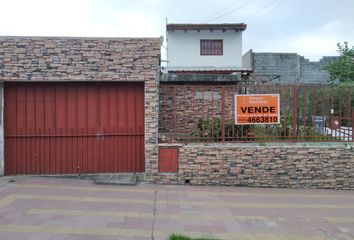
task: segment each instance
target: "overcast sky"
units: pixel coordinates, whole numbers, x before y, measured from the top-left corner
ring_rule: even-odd
[[[166,16],[169,23],[245,23],[249,26],[243,33],[243,53],[252,48],[256,52],[296,52],[312,60],[317,60],[322,56],[337,55],[336,42],[348,41],[350,45],[354,45],[354,0],[214,0],[99,0],[0,0],[0,35],[64,36],[119,37],[158,37],[165,34]]]

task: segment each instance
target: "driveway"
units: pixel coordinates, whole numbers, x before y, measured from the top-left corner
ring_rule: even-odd
[[[166,239],[172,233],[179,233],[199,237],[203,236],[221,239],[257,239],[261,240],[300,239],[316,240],[327,239],[354,239],[354,191],[272,189],[217,187],[173,186],[140,184],[136,187],[96,185],[89,181],[78,180],[20,177],[13,178],[0,177],[0,240],[45,240],[62,239],[66,240],[91,239]]]

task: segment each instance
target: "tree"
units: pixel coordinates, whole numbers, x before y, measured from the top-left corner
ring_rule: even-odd
[[[338,51],[340,55],[338,59],[338,60],[333,63],[326,66],[325,69],[329,72],[330,76],[330,81],[332,82],[337,80],[342,83],[354,83],[354,46],[350,47],[348,47],[348,43],[344,41],[344,44],[337,43],[338,48],[337,52]]]

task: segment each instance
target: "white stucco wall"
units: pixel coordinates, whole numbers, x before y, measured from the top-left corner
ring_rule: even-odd
[[[194,31],[190,31],[176,30],[167,32],[167,48],[168,68],[179,68],[188,70],[193,68],[200,69],[240,69],[242,66],[242,31],[237,32],[230,30],[224,32],[221,30],[208,31],[210,30]],[[200,56],[200,39],[223,39],[223,55],[219,56]]]

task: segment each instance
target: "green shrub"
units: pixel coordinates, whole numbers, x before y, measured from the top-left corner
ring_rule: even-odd
[[[199,118],[198,121],[199,136],[209,140],[220,141],[222,137],[222,121],[220,118],[214,117],[216,118]],[[229,122],[225,122],[225,141],[231,141],[234,139],[241,140],[245,141],[251,139],[248,135],[251,129],[250,125],[239,126]]]
[[[192,238],[184,235],[176,234],[175,235],[174,233],[170,235],[169,240],[216,240],[218,239],[206,238]]]

